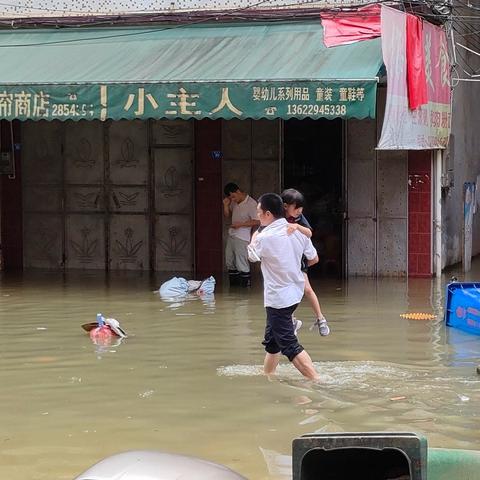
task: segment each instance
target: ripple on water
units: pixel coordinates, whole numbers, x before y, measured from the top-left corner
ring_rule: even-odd
[[[471,416],[476,415],[470,404],[480,402],[480,378],[474,380],[454,375],[452,371],[443,370],[439,367],[427,369],[375,361],[355,362],[348,361],[344,362],[323,362],[314,364],[322,380],[316,385],[302,379],[292,364],[279,364],[276,377],[280,382],[295,388],[301,387],[316,392],[321,392],[322,399],[330,399],[330,408],[343,408],[345,403],[349,405],[370,405],[375,404],[386,405],[390,411],[395,411],[397,415],[402,415],[410,420],[421,422],[447,415],[459,413],[459,409]],[[230,365],[217,368],[217,375],[231,377],[245,377],[263,375],[263,367],[259,365]]]

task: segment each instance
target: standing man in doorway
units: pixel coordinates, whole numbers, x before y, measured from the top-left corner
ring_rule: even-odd
[[[266,375],[274,374],[280,358],[280,353],[286,356],[301,373],[308,379],[317,381],[319,377],[309,355],[299,343],[294,331],[292,315],[300,302],[304,294],[305,277],[301,270],[302,255],[306,256],[308,266],[318,263],[318,255],[310,239],[298,231],[288,234],[287,229],[289,224],[285,218],[285,212],[283,200],[278,194],[268,193],[261,196],[257,208],[258,216],[262,230],[254,233],[251,243],[248,247],[249,257],[252,261],[261,261],[261,268],[264,280],[264,302],[267,316],[264,341],[262,343],[265,347],[266,354],[264,362],[264,371]]]
[[[250,286],[250,267],[248,259],[247,247],[251,238],[251,228],[259,226],[259,221],[257,218],[257,202],[246,193],[241,190],[235,183],[228,183],[224,188],[225,197],[223,201],[223,210],[225,218],[231,218],[231,224],[229,230],[226,244],[225,259],[229,275],[230,285],[240,285],[246,287]]]

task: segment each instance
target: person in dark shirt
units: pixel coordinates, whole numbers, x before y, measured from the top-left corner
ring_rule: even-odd
[[[294,189],[287,189],[282,192],[281,196],[284,203],[286,218],[289,225],[287,230],[289,234],[297,230],[304,235],[311,239],[313,229],[306,218],[303,214],[303,208],[305,203],[305,199],[302,193]],[[305,287],[304,294],[307,298],[315,315],[315,321],[311,328],[317,327],[321,336],[325,336],[329,335],[330,331],[327,321],[321,310],[320,304],[318,298],[311,285],[308,278],[308,266],[305,258],[302,258],[302,271],[305,277]],[[292,318],[296,332],[300,327],[299,320]]]

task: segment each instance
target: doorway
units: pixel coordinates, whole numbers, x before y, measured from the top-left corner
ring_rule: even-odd
[[[301,120],[291,119],[284,122],[284,161],[283,184],[284,188],[295,188],[302,192],[306,198],[304,213],[313,228],[312,241],[319,255],[319,262],[311,271],[312,275],[321,276],[339,277],[343,276],[344,228],[343,161],[343,127],[341,119],[321,119],[317,120],[307,119]]]

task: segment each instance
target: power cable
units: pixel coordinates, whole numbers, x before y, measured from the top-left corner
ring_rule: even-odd
[[[51,13],[59,12],[60,13],[84,14],[93,15],[97,14],[104,15],[107,13],[104,11],[97,11],[75,10],[70,9],[66,8],[52,8],[37,6],[32,6],[24,4],[13,4],[4,2],[0,2],[0,6],[6,6],[11,7],[17,9],[34,10],[43,11]],[[140,10],[129,10],[128,13],[130,14],[143,13],[155,13],[160,11],[157,9],[144,9]],[[244,8],[251,8],[251,6],[241,7]],[[113,13],[110,15],[118,15],[117,13]],[[169,11],[166,8],[165,11]]]
[[[49,13],[53,13],[57,12],[62,13],[86,15],[113,15],[111,16],[119,15],[119,13],[108,13],[104,11],[95,11],[75,10],[64,8],[63,9],[57,8],[52,8],[37,6],[37,7],[24,4],[13,4],[4,2],[0,2],[0,6],[8,6],[16,9],[35,10],[44,11]],[[132,10],[122,11],[122,14],[144,14],[172,11],[168,9],[143,9],[141,10]],[[308,4],[320,3],[321,0],[306,0],[304,1],[281,5],[277,5],[276,8],[281,9],[291,6],[305,5]],[[249,9],[258,5],[258,4],[248,5],[248,6],[230,10],[231,11]],[[361,6],[382,2],[366,2],[361,4]],[[352,0],[351,8],[359,6]],[[193,10],[186,9],[182,12],[190,12]],[[270,2],[272,0],[264,0],[262,3]],[[384,2],[390,0],[381,0]],[[394,0],[395,4],[398,0]],[[399,0],[398,3],[402,3]]]
[[[474,30],[473,27],[463,22],[457,21],[453,23],[453,27],[458,34],[462,37],[465,35],[462,35],[466,32],[471,34]],[[469,37],[467,40],[470,43],[475,43],[479,41],[480,37],[474,35]]]
[[[456,33],[460,36],[464,31],[471,32],[472,28],[471,26],[463,22],[456,22],[452,25]],[[472,36],[474,37],[469,37],[467,40],[468,44],[469,44],[480,50],[480,38],[477,36]]]
[[[96,40],[104,40],[114,38],[119,38],[143,35],[160,32],[160,31],[171,30],[179,28],[206,23],[212,20],[217,20],[220,18],[227,18],[239,13],[248,11],[260,5],[267,3],[272,0],[262,0],[255,4],[221,13],[216,12],[212,12],[204,18],[194,21],[192,21],[165,27],[133,32],[119,33],[107,35],[94,36],[86,38],[79,38],[60,40],[56,40],[48,42],[2,45],[0,43],[0,48],[10,48],[31,47],[49,45],[54,45],[74,43]],[[373,2],[363,5],[364,6],[380,3],[387,3],[392,4],[392,0],[381,0],[381,2]],[[309,4],[313,3],[311,1],[305,0],[307,1],[294,5]],[[359,15],[368,16],[372,15],[367,12],[363,12]],[[396,0],[396,3],[401,3],[401,0]],[[288,18],[292,17],[291,13]]]
[[[462,5],[462,8],[465,8],[477,11],[480,11],[480,7],[476,7],[474,6],[469,2],[467,3],[462,0],[454,0],[458,3]]]
[[[0,2],[0,6],[8,6],[16,9],[35,10],[51,13],[78,14],[84,16],[100,15],[113,16],[118,16],[120,13],[101,11],[74,10],[66,8],[53,8],[37,6],[32,6],[24,4],[13,4],[4,2]],[[166,8],[168,9],[153,9],[129,10],[121,11],[122,15],[126,14],[131,15],[140,14],[165,13],[169,13],[173,11],[179,11],[177,10],[173,10]],[[264,0],[254,4],[229,10],[229,12],[241,11],[253,8],[259,5],[271,2],[273,0]],[[320,0],[311,0],[309,1],[299,2],[298,4],[309,3],[313,3]],[[181,12],[187,13],[194,10],[186,9]],[[279,8],[284,8],[284,6],[279,6]],[[296,3],[289,5],[297,5]],[[209,10],[213,12],[215,10]]]
[[[478,74],[478,70],[477,72],[470,64],[468,60],[468,58],[465,52],[460,49],[457,49],[457,56],[462,60],[463,64],[459,63],[458,65],[464,73],[470,77],[471,77]],[[465,68],[469,69],[471,71],[467,71]]]
[[[136,36],[159,32],[167,30],[172,30],[189,26],[196,25],[208,22],[219,17],[231,16],[232,10],[228,13],[220,14],[217,13],[205,18],[195,21],[166,27],[134,32],[121,33],[110,35],[97,36],[85,38],[79,38],[53,41],[49,42],[28,43],[22,44],[16,44],[4,45],[0,44],[0,48],[29,47],[49,45],[56,45],[61,44],[81,42],[95,40],[99,40]],[[241,11],[266,3],[271,0],[262,0],[256,4],[236,10],[236,12]]]
[[[93,11],[77,10],[41,7],[40,6],[36,7],[23,4],[13,4],[4,2],[0,2],[0,5],[12,7],[17,9],[22,8],[28,10],[38,10],[53,13],[57,12],[67,14],[78,14],[84,16],[100,15],[105,16],[118,16],[120,13],[110,13],[103,11]],[[402,5],[402,0],[391,0],[369,1],[360,4],[356,3],[352,0],[352,4],[339,7],[340,9],[345,8],[356,8],[374,4],[386,3]],[[143,9],[141,10],[130,10],[122,12],[122,15],[130,15],[154,13],[169,13],[173,10],[163,9],[162,10],[156,9]],[[282,5],[276,5],[275,8],[279,10],[291,7],[298,7],[298,6],[318,3],[322,0],[304,0],[306,1],[290,3]],[[231,12],[240,11],[253,8],[261,4],[269,2],[273,0],[265,0],[256,4],[250,5],[236,9],[228,10]],[[426,0],[409,0],[410,3],[417,4],[427,4]],[[184,13],[192,12],[192,10],[186,9],[181,12]],[[334,10],[336,7],[332,7]]]

